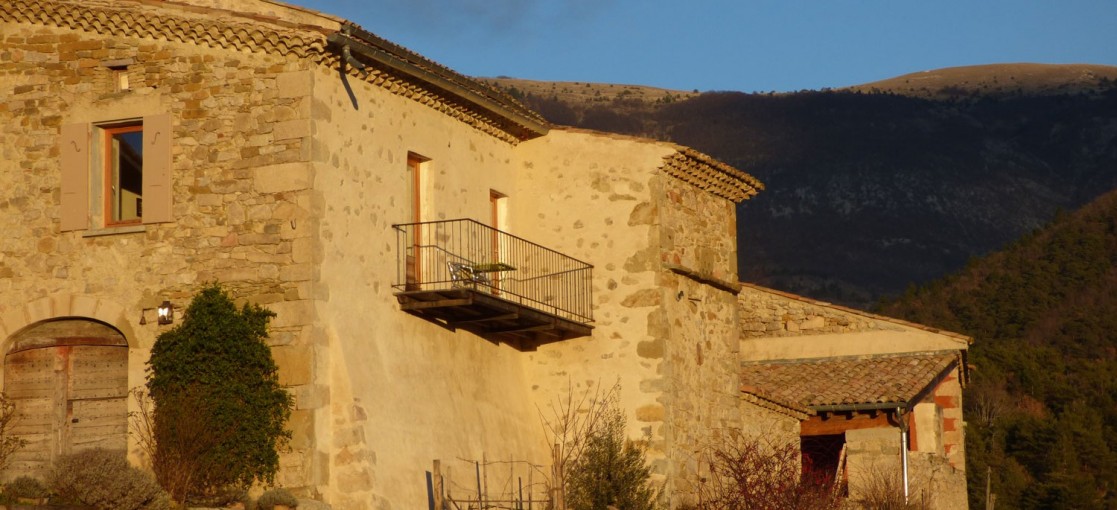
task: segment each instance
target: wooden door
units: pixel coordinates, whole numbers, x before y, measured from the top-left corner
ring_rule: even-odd
[[[7,354],[5,361],[4,390],[16,405],[16,415],[12,432],[28,441],[28,446],[16,453],[11,469],[19,472],[44,473],[58,456],[90,448],[125,449],[127,438],[127,346],[76,345],[37,348]]]

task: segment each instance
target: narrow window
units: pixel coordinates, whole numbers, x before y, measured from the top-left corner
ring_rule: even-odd
[[[490,224],[493,228],[501,230],[507,230],[507,204],[508,196],[495,190],[490,190]]]
[[[428,160],[414,153],[409,153],[407,162],[408,166],[408,178],[410,190],[409,194],[410,210],[410,221],[414,223],[421,222],[422,212],[421,190],[422,182],[422,169],[423,163]]]
[[[108,127],[104,128],[104,196],[106,200],[104,215],[106,226],[140,223],[143,215],[143,165],[144,161],[143,146],[143,124]]]
[[[490,224],[493,228],[491,240],[491,258],[490,262],[494,263],[498,263],[505,259],[504,254],[504,246],[502,246],[502,237],[503,233],[507,228],[507,195],[491,189],[489,194],[490,202]],[[492,290],[493,294],[500,294],[499,290],[501,285],[500,271],[493,273],[492,278],[493,283]]]
[[[407,290],[417,290],[422,282],[424,261],[421,253],[425,244],[424,239],[425,230],[422,225],[418,225],[422,220],[422,204],[423,168],[428,159],[413,153],[408,153],[407,168],[409,215],[409,221],[415,224],[409,229],[408,250],[406,265]]]

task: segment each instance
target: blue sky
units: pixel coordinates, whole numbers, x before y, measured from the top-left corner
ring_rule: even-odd
[[[852,85],[940,67],[1010,62],[1117,64],[1117,0],[583,0],[297,0],[290,2],[348,19],[368,30],[464,74],[481,77],[508,76],[527,79],[635,84],[683,90],[788,91]]]

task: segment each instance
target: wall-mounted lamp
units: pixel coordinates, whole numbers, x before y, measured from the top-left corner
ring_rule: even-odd
[[[173,323],[174,319],[174,307],[168,300],[164,300],[157,308],[157,323],[160,325],[165,325]]]
[[[145,308],[141,309],[141,317],[139,321],[140,325],[147,325],[146,312],[152,310],[157,310],[157,324],[162,325],[172,324],[174,320],[174,305],[167,300],[164,300],[157,308]]]

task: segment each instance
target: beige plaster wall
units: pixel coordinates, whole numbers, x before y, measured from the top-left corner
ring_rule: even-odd
[[[534,404],[545,410],[572,391],[578,396],[588,390],[620,384],[622,405],[627,415],[629,437],[638,439],[650,434],[653,441],[652,459],[662,459],[663,395],[666,385],[660,370],[665,351],[660,334],[665,290],[657,285],[659,236],[657,204],[653,190],[662,178],[655,171],[672,149],[644,141],[589,132],[555,129],[547,136],[521,144],[517,149],[517,186],[509,204],[514,228],[526,238],[593,265],[594,335],[547,345],[524,355],[524,370],[529,374]],[[665,474],[663,467],[656,468],[660,476]]]
[[[424,474],[438,458],[445,464],[462,459],[547,463],[546,449],[519,351],[464,331],[455,332],[401,311],[392,291],[397,279],[397,239],[392,224],[411,222],[407,158],[410,151],[430,159],[422,166],[422,220],[469,218],[490,224],[489,190],[506,193],[511,204],[537,200],[515,187],[514,147],[417,103],[349,77],[352,99],[337,73],[321,70],[314,72],[314,180],[321,225],[320,241],[313,255],[319,266],[317,347],[325,358],[319,365],[318,384],[328,387],[330,411],[317,437],[319,452],[328,459],[329,487],[323,489],[335,509],[424,508],[427,501]],[[523,236],[519,214],[510,214],[510,232]],[[469,486],[473,477],[460,469],[454,481]],[[550,237],[536,240],[549,246]],[[526,478],[527,465],[519,471]]]

